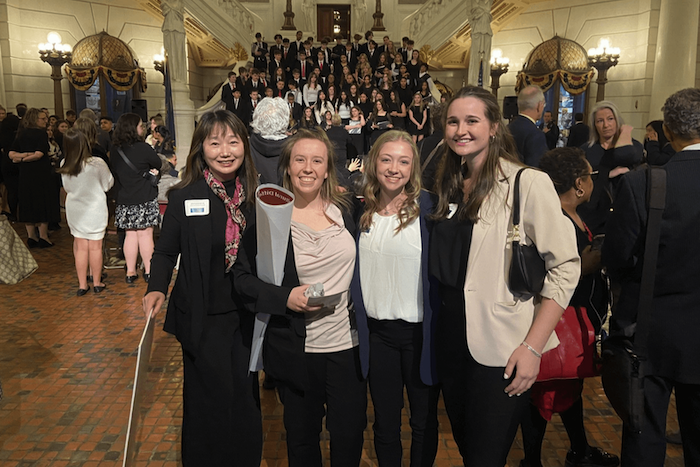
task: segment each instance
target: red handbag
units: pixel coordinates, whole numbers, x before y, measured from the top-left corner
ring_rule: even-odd
[[[585,307],[577,307],[569,306],[554,329],[561,343],[555,348],[543,353],[540,365],[540,371],[536,381],[545,381],[561,379],[579,379],[589,377],[598,376],[599,372],[595,357],[596,349],[596,334]]]

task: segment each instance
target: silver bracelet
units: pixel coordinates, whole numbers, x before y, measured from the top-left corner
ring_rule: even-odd
[[[532,352],[536,357],[541,359],[542,358],[542,354],[537,351],[525,341],[523,341],[521,345],[525,346],[528,350]]]

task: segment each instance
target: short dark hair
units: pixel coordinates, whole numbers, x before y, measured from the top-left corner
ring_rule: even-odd
[[[666,100],[662,108],[664,119],[664,125],[672,134],[682,139],[687,140],[696,139],[700,138],[700,89],[694,88],[686,88],[675,93]]]
[[[229,79],[232,76],[236,76],[236,73],[232,71],[229,71],[227,76],[228,76]]]
[[[548,174],[553,183],[558,194],[562,194],[576,187],[576,180],[589,174],[588,165],[584,151],[578,148],[570,147],[554,148],[541,157],[539,164],[539,168]]]
[[[255,35],[256,38],[261,38],[262,36],[260,32],[257,32]]]
[[[77,114],[75,110],[70,109],[66,111],[66,116],[76,116],[77,118]]]
[[[101,120],[99,121],[106,120],[110,122],[114,122],[113,121],[112,117],[107,115],[108,116],[103,116],[99,119]]]
[[[574,116],[574,120],[577,122],[582,122],[584,118],[584,114],[580,112],[576,112]]]
[[[370,36],[373,36],[373,32],[371,30],[367,30],[369,31],[366,31],[364,35],[366,41],[367,40],[368,40]]]
[[[274,37],[275,40],[279,38],[280,39],[282,39],[282,35],[280,34],[276,34]]]

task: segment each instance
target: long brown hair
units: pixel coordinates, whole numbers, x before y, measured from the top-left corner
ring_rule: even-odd
[[[442,119],[443,128],[446,128],[446,123],[452,103],[458,99],[472,97],[480,100],[485,106],[485,115],[492,127],[495,127],[495,135],[491,138],[486,159],[472,186],[471,192],[466,195],[463,191],[463,183],[467,168],[466,164],[462,166],[460,158],[451,149],[448,144],[444,144],[444,150],[437,170],[434,187],[439,199],[433,217],[437,220],[442,220],[448,217],[450,203],[458,203],[457,215],[459,220],[469,219],[473,222],[477,222],[479,209],[486,198],[494,188],[497,178],[501,172],[500,163],[501,158],[518,165],[522,165],[517,155],[517,149],[511,135],[501,122],[502,118],[498,103],[492,93],[481,88],[469,85],[459,90],[446,104]]]
[[[217,110],[217,111],[205,113],[201,118],[193,134],[189,155],[180,182],[170,190],[177,190],[191,185],[204,178],[204,170],[208,167],[204,158],[203,149],[203,144],[206,138],[213,134],[225,134],[227,128],[244,143],[244,161],[236,173],[245,191],[245,201],[250,207],[254,206],[254,192],[258,185],[257,174],[250,151],[249,136],[246,127],[237,116],[227,110]]]
[[[312,129],[300,128],[297,133],[287,139],[282,149],[278,165],[278,170],[282,171],[283,181],[283,187],[292,192],[293,188],[288,170],[291,160],[291,155],[293,148],[298,141],[305,139],[310,139],[320,141],[325,145],[327,152],[327,177],[322,184],[320,193],[322,200],[326,203],[330,203],[335,205],[341,209],[341,211],[349,212],[351,208],[347,193],[339,191],[339,184],[335,167],[335,162],[334,147],[328,138],[325,131],[318,129]]]
[[[69,128],[63,136],[63,151],[65,155],[65,161],[62,167],[56,170],[57,173],[73,176],[79,175],[86,164],[92,156],[90,147],[87,136],[81,131],[75,128]]]
[[[390,142],[402,142],[409,145],[413,154],[411,171],[408,182],[403,189],[407,198],[398,213],[399,225],[396,229],[397,233],[418,217],[420,211],[418,203],[421,187],[421,177],[420,156],[417,148],[411,137],[407,132],[400,130],[390,130],[379,137],[365,160],[364,181],[361,191],[365,202],[365,209],[360,221],[360,230],[366,230],[371,227],[373,215],[379,211],[379,195],[381,188],[377,176],[377,162],[384,145]]]

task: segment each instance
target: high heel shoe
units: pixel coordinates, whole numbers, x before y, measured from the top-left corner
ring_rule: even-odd
[[[150,273],[143,273],[143,278],[146,283],[148,283],[150,279]]]
[[[96,294],[98,294],[102,292],[107,287],[106,284],[104,284],[100,286],[93,286],[93,292]]]
[[[86,295],[90,288],[89,284],[86,289],[83,289],[79,288],[76,293],[76,296],[80,297]]]
[[[30,248],[35,248],[39,246],[39,241],[35,240],[30,237],[30,238],[27,239],[27,246]]]
[[[38,242],[39,249],[40,248],[49,248],[54,246],[54,244],[49,242],[46,240],[42,238],[40,238]]]
[[[125,278],[125,282],[128,284],[134,284],[137,279],[138,279],[138,275],[131,275],[133,276],[127,275]]]

